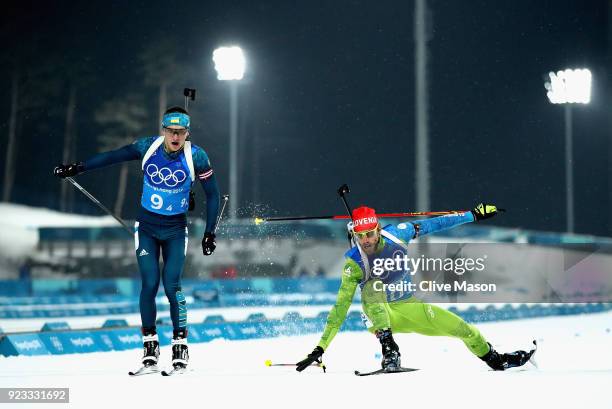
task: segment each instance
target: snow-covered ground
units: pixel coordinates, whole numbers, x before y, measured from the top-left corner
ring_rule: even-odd
[[[534,337],[540,343],[537,358],[539,368],[494,373],[469,353],[462,343],[452,339],[399,333],[396,338],[400,346],[404,365],[422,369],[416,372],[359,378],[352,374],[355,369],[375,369],[378,365],[380,348],[376,339],[368,333],[340,333],[323,357],[329,371],[324,374],[316,367],[299,374],[291,368],[264,366],[266,358],[276,362],[295,362],[311,351],[320,335],[245,341],[222,341],[190,345],[190,372],[173,378],[150,375],[131,379],[126,373],[138,366],[141,350],[58,356],[0,358],[0,387],[70,387],[70,405],[56,404],[52,407],[91,408],[168,408],[172,407],[227,408],[407,408],[411,407],[426,408],[612,408],[612,395],[609,388],[612,384],[612,312],[580,316],[555,317],[484,324],[478,325],[482,332],[500,351],[527,348]],[[162,350],[162,365],[169,365],[170,349],[165,346]],[[45,404],[20,404],[13,406],[40,408]]]

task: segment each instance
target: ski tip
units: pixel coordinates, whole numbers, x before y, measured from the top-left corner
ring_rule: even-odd
[[[266,366],[270,367],[272,365],[272,361],[270,360],[266,360],[265,363]]]
[[[128,375],[134,377],[151,374],[154,373],[158,373],[159,371],[158,367],[155,365],[151,365],[153,366],[144,366],[142,367],[136,371],[130,371],[129,370]]]
[[[533,340],[534,348],[530,353],[530,357],[528,362],[529,362],[537,369],[539,369],[539,367],[538,363],[535,358],[535,354],[538,348],[538,346],[536,340]]]
[[[185,367],[176,367],[169,371],[164,370],[160,371],[161,375],[164,376],[172,376],[182,374],[184,374],[192,370],[189,370]]]
[[[356,370],[355,369],[354,374],[359,376],[360,375],[360,371]]]

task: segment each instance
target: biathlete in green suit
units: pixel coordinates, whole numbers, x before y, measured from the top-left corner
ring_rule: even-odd
[[[495,371],[523,365],[528,362],[534,351],[519,351],[501,354],[494,350],[477,328],[450,311],[424,302],[414,297],[410,291],[401,291],[407,286],[397,285],[410,280],[411,274],[409,268],[400,268],[395,270],[373,271],[372,266],[383,266],[385,259],[408,255],[407,242],[420,236],[492,217],[498,212],[494,205],[480,204],[471,211],[389,226],[381,228],[374,210],[365,206],[354,209],[349,227],[353,237],[353,246],[345,255],[346,259],[336,303],[329,313],[326,325],[319,343],[307,357],[295,365],[300,372],[315,362],[321,363],[321,357],[339,330],[346,317],[357,287],[361,287],[361,296],[364,318],[369,331],[375,334],[382,346],[382,368],[387,371],[397,370],[401,365],[399,348],[391,333],[417,333],[430,336],[446,336],[460,339],[472,353],[481,359]],[[391,292],[383,284],[396,284]]]

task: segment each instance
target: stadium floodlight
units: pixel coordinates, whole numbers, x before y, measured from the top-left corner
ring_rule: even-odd
[[[230,47],[220,47],[213,51],[213,59],[217,73],[217,80],[240,80],[243,78],[246,66],[246,62],[242,48],[235,46]]]
[[[556,73],[552,72],[549,73],[550,81],[545,83],[545,87],[547,90],[547,96],[550,102],[554,104],[576,103],[589,104],[591,97],[591,87],[592,75],[589,69],[566,69]]]
[[[591,94],[592,73],[587,69],[566,69],[555,73],[551,71],[548,75],[550,80],[544,83],[547,93],[547,97],[552,104],[563,104],[565,109],[565,156],[566,190],[566,230],[570,233],[574,233],[574,203],[573,160],[572,109],[572,105],[577,104],[590,104]]]
[[[212,58],[217,72],[217,79],[223,81],[229,82],[230,98],[230,117],[229,170],[229,193],[232,198],[228,212],[232,221],[235,221],[239,204],[238,179],[238,159],[237,155],[238,135],[238,84],[244,77],[246,66],[246,62],[244,54],[241,48],[236,46],[230,47],[220,47],[214,50]]]

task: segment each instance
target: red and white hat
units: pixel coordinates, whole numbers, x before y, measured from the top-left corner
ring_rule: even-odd
[[[362,232],[372,230],[378,227],[378,219],[374,209],[365,206],[361,206],[353,210],[352,214],[353,224],[353,232]]]

